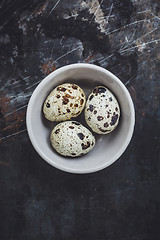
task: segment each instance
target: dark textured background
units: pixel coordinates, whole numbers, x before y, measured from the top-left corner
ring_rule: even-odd
[[[159,105],[160,93],[160,4],[159,0],[44,0],[1,0],[0,5],[0,240],[82,240],[160,240],[160,157],[159,153],[160,141],[160,109]],[[64,65],[78,62],[87,62],[102,66],[119,77],[129,90],[135,105],[136,113],[136,125],[133,138],[128,148],[121,158],[108,168],[96,173],[84,175],[69,174],[55,169],[40,158],[31,145],[26,131],[25,116],[28,101],[34,89],[43,78],[51,72]]]

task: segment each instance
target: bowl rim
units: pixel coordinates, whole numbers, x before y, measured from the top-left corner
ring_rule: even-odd
[[[33,146],[37,152],[42,158],[43,159],[52,166],[60,170],[71,173],[82,174],[91,173],[99,171],[109,166],[115,162],[125,151],[131,140],[134,131],[135,121],[135,112],[134,105],[132,99],[128,90],[118,77],[117,77],[112,73],[104,68],[99,66],[87,63],[73,63],[75,64],[70,64],[59,68],[44,78],[38,85],[33,92],[28,103],[26,114],[26,121],[27,131],[31,142]],[[131,125],[125,141],[120,149],[117,153],[112,159],[112,160],[105,163],[96,167],[84,170],[78,169],[71,169],[60,165],[54,162],[53,162],[48,158],[46,156],[36,143],[36,139],[32,131],[31,126],[31,115],[33,104],[35,99],[39,93],[39,92],[43,87],[45,85],[54,77],[60,73],[67,70],[71,69],[75,69],[76,68],[88,68],[102,72],[111,78],[118,83],[125,93],[126,97],[127,97],[129,106],[131,111]]]

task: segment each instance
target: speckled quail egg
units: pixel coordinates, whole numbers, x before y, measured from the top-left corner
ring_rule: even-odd
[[[95,143],[95,138],[91,132],[85,127],[83,125],[76,121],[64,121],[66,122],[62,122],[55,126],[51,133],[50,138],[51,143],[54,149],[60,154],[64,156],[68,156],[73,157],[81,156],[87,153],[94,147]]]
[[[82,111],[85,105],[86,99],[85,100],[85,95],[83,91],[78,85],[69,83],[64,83],[64,84],[57,86],[49,95],[46,99],[43,106],[43,111],[46,118],[51,121],[63,121],[71,119],[73,117],[77,117]]]
[[[94,88],[92,92],[89,96],[86,103],[85,112],[85,119],[89,127],[95,132],[99,134],[107,134],[114,130],[118,124],[120,115],[120,108],[118,102],[116,98],[111,91],[109,91],[106,87],[102,86],[98,86]]]

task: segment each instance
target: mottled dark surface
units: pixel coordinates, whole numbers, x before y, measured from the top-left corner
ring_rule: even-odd
[[[160,93],[160,4],[159,0],[64,0],[1,0],[0,7],[0,157],[0,240],[82,240],[160,240],[160,141],[160,109],[159,105]],[[26,131],[25,116],[28,101],[34,89],[43,78],[51,72],[64,65],[77,62],[86,62],[99,65],[109,70],[121,79],[128,89],[134,102],[136,111],[136,125],[134,135],[131,143],[121,158],[108,168],[96,173],[84,175],[69,174],[53,168],[40,158],[31,145]]]

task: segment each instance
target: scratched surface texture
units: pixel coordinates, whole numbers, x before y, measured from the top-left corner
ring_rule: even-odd
[[[159,105],[160,95],[160,4],[159,0],[58,0],[0,0],[0,7],[0,217],[0,240],[66,240],[71,239],[82,240],[159,240],[160,232],[160,157],[159,153],[160,141],[160,109]],[[85,62],[99,65],[109,70],[121,79],[128,89],[133,99],[136,111],[136,125],[133,139],[127,150],[119,160],[107,169],[96,173],[85,175],[75,175],[62,172],[52,167],[40,158],[33,148],[29,140],[26,129],[25,117],[27,104],[32,93],[40,81],[51,72],[64,65],[78,62]]]

